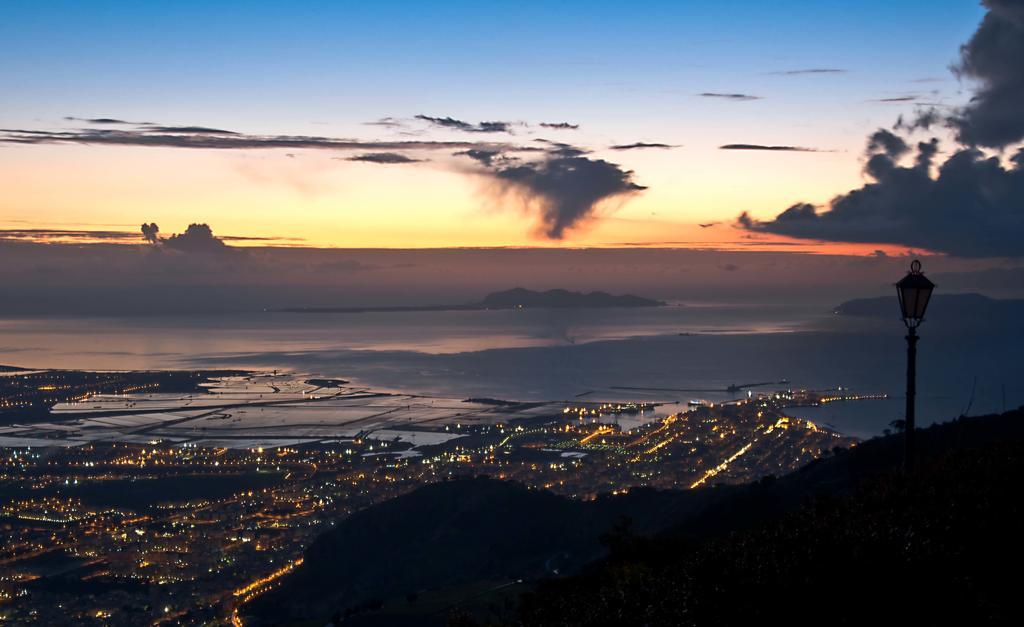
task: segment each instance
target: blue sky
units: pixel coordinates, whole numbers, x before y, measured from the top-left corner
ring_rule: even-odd
[[[828,81],[831,99],[843,98],[854,111],[862,101],[941,87],[954,89],[946,68],[983,13],[977,3],[962,0],[930,2],[679,2],[657,3],[562,2],[368,3],[312,2],[10,2],[3,4],[0,77],[7,86],[2,116],[10,121],[78,115],[156,116],[184,123],[233,121],[249,130],[301,132],[317,120],[347,125],[381,116],[427,112],[473,118],[587,117],[611,130],[630,126],[639,114],[665,120],[673,110],[699,115],[705,103],[694,100],[693,93],[712,91],[752,93],[771,100],[767,113],[783,115],[803,99],[822,100],[820,76],[781,77],[768,72],[820,67],[849,69],[843,81]],[[923,78],[946,78],[946,84],[908,83]]]

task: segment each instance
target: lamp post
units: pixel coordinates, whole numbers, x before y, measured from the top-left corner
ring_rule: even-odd
[[[903,320],[908,330],[906,338],[908,347],[906,405],[904,432],[905,444],[904,466],[908,470],[912,467],[914,458],[915,404],[916,384],[916,346],[918,338],[916,328],[924,319],[925,312],[935,285],[922,274],[920,260],[914,260],[911,265],[910,272],[896,284],[897,292]]]

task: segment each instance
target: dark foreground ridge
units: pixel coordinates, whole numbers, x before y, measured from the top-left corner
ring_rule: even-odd
[[[359,511],[317,539],[305,552],[304,563],[284,585],[245,609],[262,617],[265,624],[331,616],[336,611],[362,615],[395,597],[416,612],[430,603],[408,603],[425,591],[443,589],[457,596],[505,586],[521,579],[536,580],[578,570],[604,553],[600,538],[626,515],[633,519],[637,527],[647,533],[665,529],[691,511],[704,497],[696,492],[637,490],[621,496],[609,496],[586,502],[560,497],[550,492],[531,490],[518,483],[481,477],[430,484],[402,497]],[[432,618],[444,622],[444,612]]]
[[[920,464],[909,476],[900,471],[901,435],[877,438],[812,463],[790,475],[732,487],[722,486],[685,492],[632,491],[583,503],[485,478],[435,484],[353,515],[308,548],[305,564],[282,587],[244,608],[255,624],[296,624],[304,620],[344,620],[346,625],[726,625],[743,623],[850,624],[904,620],[909,624],[1002,624],[1016,613],[1016,572],[1024,557],[1019,494],[1024,468],[1024,411],[960,420],[920,430]]]
[[[412,306],[322,307],[288,308],[281,311],[295,313],[360,313],[385,312],[463,311],[476,311],[498,309],[572,309],[653,307],[666,306],[665,302],[627,294],[623,295],[614,295],[599,291],[587,293],[556,289],[541,292],[518,287],[512,289],[490,293],[479,302],[466,304],[445,304]]]

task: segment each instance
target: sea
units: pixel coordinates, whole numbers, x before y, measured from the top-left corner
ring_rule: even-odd
[[[637,400],[684,404],[692,400],[720,401],[786,389],[845,390],[851,394],[886,395],[887,399],[837,402],[821,407],[792,408],[792,413],[859,437],[876,436],[902,417],[905,403],[905,332],[898,320],[850,319],[815,305],[752,305],[711,303],[645,308],[565,309],[335,313],[254,312],[198,316],[48,317],[0,319],[0,364],[19,367],[99,370],[231,368],[290,371],[343,378],[378,390],[456,398],[485,397],[512,400]],[[1016,366],[1024,344],[1020,331],[937,325],[931,337],[924,327],[919,348],[919,422],[924,425],[966,414],[987,413],[1024,404],[1024,388]]]

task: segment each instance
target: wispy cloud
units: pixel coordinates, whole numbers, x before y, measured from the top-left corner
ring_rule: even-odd
[[[233,131],[200,126],[170,126],[148,125],[144,125],[140,128],[146,132],[163,133],[207,134],[216,135],[239,135]]]
[[[510,131],[511,123],[500,121],[483,121],[475,124],[450,117],[437,117],[420,114],[415,116],[415,118],[439,127],[467,132],[482,133],[505,133]]]
[[[545,128],[559,130],[575,130],[579,128],[579,124],[575,124],[567,122],[556,122],[558,123],[541,122],[538,126]]]
[[[85,118],[70,116],[66,116],[64,119],[68,121],[84,122],[89,124],[102,125],[129,125],[134,123],[114,118],[103,117],[99,118]]]
[[[822,152],[821,150],[813,148],[785,145],[769,145],[738,143],[720,145],[718,149],[725,150],[767,151],[804,152]]]
[[[833,74],[841,74],[850,72],[846,69],[836,68],[802,68],[800,69],[795,69],[779,71],[768,72],[769,75],[774,75],[793,76],[800,75]]]
[[[365,125],[386,127],[391,128],[404,128],[406,125],[404,121],[393,117],[387,116],[374,121],[368,122],[364,122]]]
[[[253,135],[202,127],[168,127],[145,125],[131,129],[88,129],[64,130],[0,129],[0,143],[19,144],[68,144],[113,145],[210,149],[319,149],[345,151],[354,150],[381,152],[412,150],[450,150],[476,148],[488,144],[479,142],[414,140],[392,141],[363,140],[303,135]],[[496,144],[505,150],[515,149],[507,144]]]
[[[883,103],[898,103],[915,102],[921,97],[917,95],[905,95],[903,96],[899,96],[889,97],[869,100],[866,102]]]
[[[365,153],[346,158],[349,161],[365,162],[381,164],[399,164],[418,163],[424,161],[423,159],[416,159],[400,153],[386,152],[379,152],[375,153]]]
[[[750,101],[762,99],[763,98],[759,96],[741,93],[730,93],[708,92],[704,92],[697,94],[700,97],[721,99],[737,101]]]
[[[616,150],[621,151],[639,149],[669,149],[678,147],[679,146],[661,143],[635,142],[628,144],[623,144],[608,146],[612,150]]]
[[[235,135],[233,131],[196,125],[181,126],[177,125],[163,125],[146,122],[132,122],[121,119],[108,117],[92,118],[85,118],[65,115],[64,119],[68,121],[75,121],[97,126],[133,126],[137,131],[159,133],[177,133]]]
[[[137,233],[128,231],[73,229],[37,229],[0,229],[0,240],[17,241],[28,241],[44,243],[53,242],[123,242],[137,239]]]

